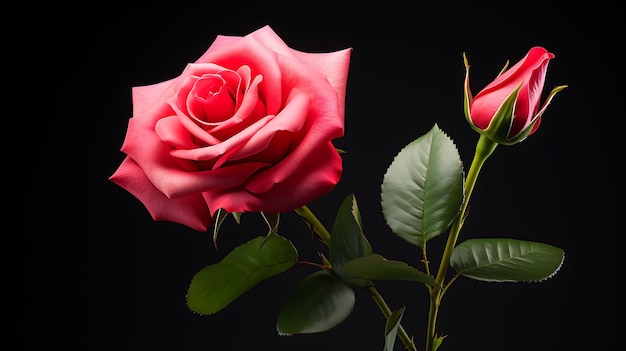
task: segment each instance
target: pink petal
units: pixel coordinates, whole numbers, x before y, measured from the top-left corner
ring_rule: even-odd
[[[195,172],[190,168],[193,163],[188,163],[188,167],[182,167],[179,162],[170,155],[172,149],[168,144],[164,143],[144,120],[135,118],[130,118],[127,137],[122,148],[125,153],[139,164],[153,185],[161,192],[171,198],[188,195],[197,192],[202,192],[215,187],[219,188],[238,186],[252,174],[268,165],[261,162],[244,164],[213,171],[203,171],[197,168]]]
[[[149,212],[155,221],[169,221],[185,225],[199,231],[207,231],[207,228],[213,223],[212,218],[206,203],[201,194],[193,194],[173,199],[168,198],[156,188],[152,184],[138,164],[127,156],[116,171],[109,179],[129,192],[142,202]]]
[[[210,190],[205,195],[205,199],[212,209],[223,208],[230,212],[262,211],[267,212],[287,212],[307,204],[332,190],[342,176],[342,161],[339,155],[331,143],[327,144],[319,147],[315,155],[299,168],[289,177],[285,178],[283,182],[274,184],[265,192],[257,193],[253,191],[232,192],[225,189]],[[261,173],[254,178],[266,178],[266,173]]]
[[[347,80],[349,69],[350,57],[352,49],[348,48],[343,50],[329,53],[312,53],[296,52],[297,56],[307,65],[313,68],[325,76],[330,84],[337,93],[339,106],[339,113],[343,116],[345,109],[345,101],[347,85]]]
[[[250,136],[243,146],[234,154],[229,159],[234,160],[241,159],[258,153],[267,148],[269,144],[272,140],[274,135],[279,131],[297,132],[301,129],[307,120],[309,109],[309,98],[304,91],[300,92],[293,91],[293,97],[287,101],[285,108],[276,116],[272,119],[262,128]]]
[[[171,145],[177,149],[189,149],[198,147],[192,138],[192,136],[184,127],[177,116],[168,116],[170,117],[165,117],[158,120],[155,127],[155,131],[161,140]]]
[[[180,158],[197,161],[210,160],[215,158],[225,153],[233,148],[243,144],[268,123],[275,116],[266,116],[245,129],[231,138],[222,142],[204,147],[197,147],[193,149],[180,149],[171,151],[171,155]]]

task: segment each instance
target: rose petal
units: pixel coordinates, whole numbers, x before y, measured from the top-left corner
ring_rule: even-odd
[[[227,169],[212,171],[202,171],[198,168],[194,171],[190,171],[191,161],[186,167],[182,167],[179,162],[170,155],[171,147],[165,143],[151,130],[150,125],[141,119],[132,118],[129,122],[128,133],[122,151],[138,163],[147,176],[157,189],[170,198],[187,195],[196,192],[203,192],[210,188],[232,187],[239,185],[251,175],[260,169],[269,165],[261,162],[255,162],[232,166]]]
[[[267,110],[267,114],[277,114],[282,107],[282,72],[278,62],[278,54],[264,43],[260,42],[254,37],[254,32],[246,36],[238,38],[230,37],[222,37],[217,46],[220,50],[213,50],[213,44],[209,49],[197,62],[213,62],[230,69],[235,69],[246,65],[249,66],[252,72],[262,72],[263,80],[265,85],[272,88],[264,90],[264,94],[262,98],[265,102]],[[268,26],[260,30],[271,30]]]
[[[313,68],[325,76],[330,84],[337,93],[339,108],[339,112],[343,117],[345,110],[345,102],[350,59],[352,49],[348,48],[340,51],[329,53],[309,53],[297,51],[297,57],[301,60],[308,66]]]
[[[332,190],[342,176],[342,159],[332,144],[328,143],[323,146],[319,146],[317,152],[289,177],[285,178],[283,182],[274,184],[264,192],[259,193],[242,191],[238,192],[233,192],[226,189],[209,190],[204,194],[205,200],[213,210],[223,208],[230,212],[245,212],[251,209],[264,212],[286,212],[307,204]],[[266,175],[262,172],[254,179],[265,179]]]
[[[177,78],[151,85],[143,86],[137,86],[132,88],[132,93],[133,115],[138,115],[146,112],[150,108],[163,96],[164,92],[168,90],[173,82]]]
[[[231,138],[227,140],[204,147],[197,147],[193,149],[179,149],[171,151],[171,155],[180,158],[197,161],[210,160],[222,155],[233,148],[243,144],[275,117],[273,116],[266,116]],[[184,127],[192,127],[186,125]]]
[[[272,119],[262,128],[253,134],[249,135],[248,139],[245,144],[228,158],[232,160],[238,160],[258,153],[267,148],[276,133],[280,131],[296,132],[301,130],[307,120],[309,108],[309,97],[303,92],[298,93],[294,91],[293,96],[287,103],[285,107],[276,117]]]
[[[169,144],[177,149],[190,149],[198,147],[192,138],[192,136],[184,127],[180,122],[178,116],[168,116],[170,117],[165,117],[158,120],[155,127],[155,131],[161,140]]]
[[[208,207],[201,194],[197,193],[172,199],[168,198],[156,188],[152,184],[138,164],[130,158],[126,157],[114,174],[109,179],[132,194],[143,203],[155,221],[169,221],[179,223],[190,227],[199,231],[207,231],[207,229],[213,222]]]

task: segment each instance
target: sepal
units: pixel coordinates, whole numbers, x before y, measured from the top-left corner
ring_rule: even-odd
[[[517,135],[512,138],[509,137],[514,118],[516,102],[522,85],[520,84],[517,88],[510,93],[500,106],[491,120],[487,128],[483,130],[472,127],[478,132],[486,136],[493,141],[503,145],[512,145],[526,138],[532,129],[532,127],[536,121],[534,121]]]
[[[536,118],[538,118],[542,116],[542,115],[553,98],[557,93],[568,87],[568,85],[563,85],[553,88],[552,90],[547,97],[545,101],[541,107],[540,107],[539,111],[535,117]]]

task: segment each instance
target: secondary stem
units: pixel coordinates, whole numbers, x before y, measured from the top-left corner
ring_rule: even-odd
[[[444,287],[444,282],[450,262],[451,256],[456,244],[465,217],[468,204],[480,171],[484,163],[496,148],[498,144],[481,135],[477,143],[473,161],[470,166],[466,179],[464,192],[465,194],[461,209],[458,214],[451,227],[436,278],[435,277],[436,284],[430,292],[430,304],[428,316],[428,323],[426,339],[426,351],[433,351],[435,338],[435,326]]]
[[[302,207],[294,210],[301,217],[310,225],[312,229],[324,243],[328,246],[330,242],[331,235],[325,227],[307,206]],[[367,287],[366,290],[373,299],[385,318],[388,318],[392,313],[385,301],[375,287]],[[403,327],[399,324],[398,329],[398,336],[403,343],[406,349],[410,351],[418,351],[413,341],[409,336]]]

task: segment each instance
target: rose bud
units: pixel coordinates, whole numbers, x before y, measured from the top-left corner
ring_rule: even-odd
[[[558,86],[551,91],[542,106],[540,102],[549,61],[555,56],[542,47],[532,47],[523,59],[507,70],[508,63],[496,78],[474,97],[473,97],[469,87],[469,64],[464,54],[466,73],[464,85],[464,110],[466,118],[472,128],[477,132],[495,142],[504,145],[512,145],[522,141],[535,132],[540,124],[542,115],[555,94],[567,87],[566,85]]]

